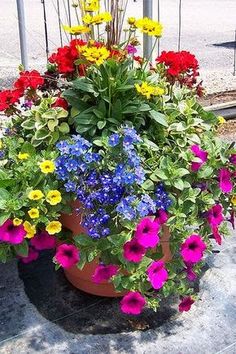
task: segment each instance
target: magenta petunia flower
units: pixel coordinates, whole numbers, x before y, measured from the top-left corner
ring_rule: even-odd
[[[159,224],[162,225],[166,223],[168,219],[168,215],[167,212],[161,209],[159,209],[158,211],[157,209],[155,221]]]
[[[168,278],[168,273],[166,269],[165,270],[165,265],[163,261],[153,261],[149,267],[147,269],[148,280],[149,280],[153,288],[157,290],[163,287]]]
[[[56,247],[56,237],[47,233],[47,231],[41,231],[41,232],[36,234],[30,241],[30,244],[37,250],[42,250],[51,249]]]
[[[236,165],[236,154],[231,154],[230,159],[229,157],[229,161],[233,164]]]
[[[128,44],[125,49],[128,51],[128,54],[134,54],[138,51],[137,50],[133,45],[129,44]]]
[[[229,222],[230,222],[234,230],[235,228],[235,213],[233,209],[230,214]]]
[[[119,266],[111,264],[107,265],[99,264],[95,270],[95,271],[92,277],[93,282],[98,283],[98,284],[104,281],[108,281],[111,277],[117,274],[119,267]]]
[[[64,268],[68,268],[71,267],[79,262],[79,250],[73,245],[65,244],[61,244],[63,245],[58,246],[55,257],[56,261]]]
[[[181,312],[185,311],[189,311],[192,305],[195,301],[190,297],[192,296],[187,296],[189,297],[184,297],[181,301],[181,303],[179,305],[179,311]]]
[[[156,246],[159,242],[159,238],[158,234],[160,226],[156,220],[152,221],[150,218],[146,217],[141,220],[137,227],[135,234],[135,236],[139,244],[146,248],[151,247],[151,248]]]
[[[197,275],[196,274],[193,270],[193,266],[192,268],[193,265],[190,263],[186,263],[186,266],[185,271],[187,274],[187,279],[190,281],[195,281],[197,279]]]
[[[196,144],[191,146],[191,150],[195,156],[201,160],[200,162],[192,162],[191,166],[191,170],[194,171],[198,171],[207,160],[208,153],[205,151],[201,149],[200,149],[199,145]]]
[[[131,262],[137,263],[140,262],[145,254],[146,249],[141,245],[138,242],[134,237],[132,240],[125,243],[123,247],[123,255],[125,259]]]
[[[220,236],[218,228],[217,226],[213,226],[212,228],[211,226],[212,232],[216,242],[220,245],[221,245],[222,241],[221,234]]]
[[[146,303],[146,302],[145,298],[138,292],[136,291],[132,292],[132,291],[125,295],[121,301],[121,309],[123,313],[134,315],[139,315],[142,311]]]
[[[185,241],[181,246],[181,255],[185,263],[195,263],[199,262],[202,258],[203,257],[203,253],[207,247],[205,243],[204,243],[199,235],[194,234],[185,240]]]
[[[222,211],[223,209],[221,205],[219,204],[215,204],[207,213],[207,219],[211,227],[214,227],[220,225],[224,219],[224,217]]]
[[[225,193],[230,193],[232,191],[233,187],[233,185],[231,181],[231,172],[227,169],[223,168],[219,170],[219,186],[222,192]]]
[[[11,244],[19,244],[23,242],[25,235],[26,237],[26,232],[22,224],[15,226],[14,225],[12,220],[9,219],[5,221],[3,225],[0,226],[0,241],[7,242]]]
[[[22,262],[26,264],[31,263],[33,261],[37,260],[39,255],[39,252],[34,249],[31,247],[30,246],[28,256],[24,257],[20,256],[19,258],[21,261]]]

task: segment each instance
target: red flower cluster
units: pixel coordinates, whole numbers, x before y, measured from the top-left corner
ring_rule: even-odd
[[[8,109],[14,104],[19,101],[19,99],[21,95],[19,91],[17,90],[6,90],[0,92],[0,111],[4,111]]]
[[[20,72],[20,76],[14,84],[14,86],[23,96],[24,91],[29,88],[36,90],[40,85],[43,85],[44,81],[44,79],[37,70],[33,70],[29,72],[29,71]]]
[[[74,72],[76,68],[74,63],[77,58],[78,60],[79,54],[79,50],[78,52],[77,46],[82,46],[86,44],[87,43],[81,40],[72,40],[69,45],[70,46],[65,46],[57,49],[57,52],[52,54],[49,58],[49,62],[57,65],[57,69],[60,74],[67,74],[72,73]]]
[[[169,52],[163,51],[160,56],[156,58],[156,63],[163,63],[166,67],[166,71],[167,77],[172,84],[175,80],[181,83],[179,84],[186,85],[189,87],[193,87],[194,84],[196,84],[196,78],[199,74],[198,70],[199,68],[198,61],[194,55],[187,51],[182,51],[178,52],[170,51]]]

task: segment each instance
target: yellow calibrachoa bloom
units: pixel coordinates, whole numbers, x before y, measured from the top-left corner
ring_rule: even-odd
[[[13,221],[13,225],[16,226],[20,226],[18,225],[22,224],[23,220],[18,218],[14,218]]]
[[[55,169],[55,165],[53,161],[49,160],[43,160],[45,161],[41,162],[39,166],[41,170],[44,174],[53,173]]]
[[[44,195],[41,190],[33,190],[29,192],[28,197],[30,200],[41,200],[39,199],[43,198]]]
[[[222,116],[218,116],[218,123],[220,124],[224,124],[226,121],[224,117]]]
[[[109,57],[110,53],[111,52],[104,47],[93,47],[83,46],[82,48],[81,46],[81,51],[84,57],[90,62],[95,64],[99,66],[100,65]]]
[[[47,225],[46,230],[50,235],[52,235],[60,232],[62,228],[62,224],[58,221],[52,221]]]
[[[90,12],[99,11],[100,7],[99,2],[101,1],[97,0],[85,0],[83,3],[83,9],[88,12]]]
[[[51,205],[56,205],[61,202],[62,199],[61,194],[58,190],[52,190],[47,193],[46,198],[47,202]]]
[[[232,204],[235,206],[236,206],[236,195],[234,195],[231,199]]]
[[[131,26],[135,25],[136,21],[136,18],[134,17],[129,17],[127,21],[130,26],[131,24]]]
[[[147,99],[150,99],[152,95],[155,96],[163,95],[165,92],[165,90],[163,88],[150,85],[146,82],[142,82],[142,84],[141,85],[137,84],[135,84],[135,87],[137,91],[138,92],[144,96],[146,96]]]
[[[32,220],[33,219],[39,218],[39,212],[38,208],[31,208],[28,212],[28,214]]]
[[[29,154],[27,153],[21,153],[21,152],[16,156],[21,160],[25,160],[29,158]]]
[[[162,34],[163,28],[162,24],[147,17],[143,17],[145,18],[140,19],[135,22],[135,26],[140,29],[140,31],[148,35],[153,36],[160,37]]]
[[[108,12],[103,12],[105,13],[100,13],[94,16],[92,16],[88,14],[83,17],[83,22],[89,25],[99,25],[104,22],[108,22],[112,21],[112,15]]]
[[[28,221],[26,221],[23,223],[24,229],[27,233],[25,237],[26,238],[30,238],[34,237],[34,236],[36,233],[36,228],[33,224],[32,226]]]
[[[63,28],[65,31],[73,35],[77,35],[90,32],[90,28],[86,26],[78,25],[70,27],[71,26],[64,25]]]

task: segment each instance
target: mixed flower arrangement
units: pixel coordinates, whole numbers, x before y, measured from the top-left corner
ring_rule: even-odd
[[[223,141],[217,137],[218,118],[213,114],[205,111],[197,101],[197,96],[203,93],[202,87],[198,80],[198,63],[194,55],[187,52],[164,52],[157,58],[155,66],[150,63],[150,59],[136,56],[139,43],[135,33],[140,31],[157,39],[162,33],[162,24],[147,18],[141,19],[129,18],[124,41],[120,41],[124,13],[113,7],[102,13],[100,0],[72,2],[80,23],[63,28],[76,38],[50,56],[47,71],[42,75],[35,70],[21,72],[12,89],[0,92],[0,110],[7,116],[0,146],[0,260],[5,262],[14,255],[25,263],[36,260],[41,250],[56,248],[54,260],[56,267],[68,268],[75,265],[81,270],[87,262],[98,261],[92,280],[98,284],[105,281],[113,282],[117,292],[126,292],[121,302],[121,309],[124,313],[139,315],[145,306],[156,310],[162,299],[174,294],[180,295],[179,311],[188,311],[195,300],[193,283],[201,272],[204,257],[215,242],[221,244],[223,236],[228,235],[227,220],[234,224],[236,156],[234,145]],[[62,213],[70,213],[71,202],[79,200],[78,212],[84,232],[72,237],[71,232],[63,227],[60,217]],[[171,259],[166,262],[163,252],[163,236],[166,232],[170,238]]]

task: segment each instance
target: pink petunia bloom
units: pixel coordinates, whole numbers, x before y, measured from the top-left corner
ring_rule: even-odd
[[[218,227],[216,226],[214,226],[210,229],[212,229],[212,232],[216,242],[217,242],[220,246],[222,242],[222,238],[220,234],[219,233]]]
[[[107,265],[99,264],[95,270],[95,271],[92,277],[93,282],[97,283],[98,284],[104,281],[108,281],[111,277],[117,274],[119,267],[120,266],[114,265],[113,264]]]
[[[190,263],[186,263],[186,266],[185,271],[187,274],[187,279],[190,281],[195,281],[197,279],[197,275],[196,274],[193,270],[192,266],[194,266]]]
[[[30,243],[36,250],[40,250],[52,249],[56,247],[56,237],[47,233],[47,231],[41,231],[41,232],[36,234],[30,241]]]
[[[199,262],[202,258],[203,257],[203,253],[207,247],[205,243],[204,243],[199,235],[194,234],[185,240],[185,241],[181,246],[181,255],[185,263],[195,263]]]
[[[161,209],[159,209],[158,211],[157,209],[155,221],[159,224],[162,225],[166,223],[168,219],[168,215],[167,212]]]
[[[220,204],[215,204],[207,213],[207,219],[211,227],[219,226],[222,222],[224,219],[224,217],[222,211],[223,208],[222,207]]]
[[[139,244],[135,238],[130,241],[126,242],[123,247],[123,255],[125,259],[131,262],[137,263],[140,262],[145,254],[146,249],[141,245]]]
[[[71,267],[79,262],[79,250],[73,245],[65,244],[61,244],[63,245],[58,246],[55,257],[56,261],[64,268],[68,268]]]
[[[230,222],[234,230],[235,228],[235,213],[233,209],[230,214],[229,222]]]
[[[34,249],[30,247],[29,250],[28,256],[24,257],[20,256],[19,259],[25,264],[31,263],[33,261],[37,260],[39,255],[39,252]]]
[[[128,44],[125,49],[127,50],[128,54],[133,54],[137,53],[137,49],[133,46],[134,45]]]
[[[230,193],[232,191],[233,187],[233,185],[231,181],[231,172],[227,169],[223,168],[219,170],[219,186],[222,192],[225,193]]]
[[[190,310],[192,305],[195,301],[190,297],[192,296],[187,296],[189,297],[184,297],[181,301],[181,303],[179,305],[179,311],[181,312],[185,311],[189,311]]]
[[[196,144],[191,146],[191,150],[195,156],[201,160],[200,162],[192,162],[191,166],[191,170],[194,171],[198,171],[207,160],[208,153],[205,151],[201,149],[200,149],[199,145]]]
[[[146,303],[146,301],[144,297],[138,292],[134,291],[133,293],[132,291],[125,295],[121,301],[121,311],[124,313],[134,315],[139,315],[142,311]]]
[[[156,246],[159,242],[159,238],[158,234],[160,226],[156,220],[152,221],[150,218],[146,217],[141,220],[137,227],[135,234],[135,236],[137,240],[140,245],[146,248],[151,247],[151,248]]]
[[[11,244],[19,244],[23,242],[25,235],[26,237],[26,232],[22,224],[15,226],[14,225],[12,220],[9,219],[5,221],[3,225],[0,226],[0,241],[7,242]]]
[[[148,280],[149,280],[154,289],[158,290],[159,289],[163,287],[168,278],[168,273],[166,269],[165,270],[165,265],[163,261],[153,261],[149,267],[147,269]]]
[[[230,159],[229,157],[229,161],[233,164],[236,165],[236,154],[231,154]]]

